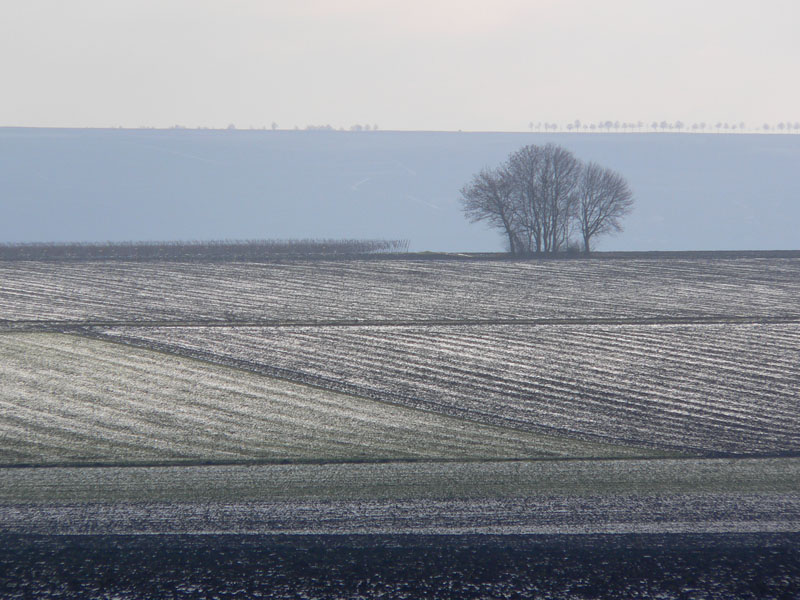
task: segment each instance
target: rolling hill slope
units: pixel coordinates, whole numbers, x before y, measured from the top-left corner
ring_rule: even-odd
[[[648,456],[651,451],[591,443],[494,427],[305,386],[187,359],[78,337],[53,334],[0,334],[0,465],[109,464],[308,461],[324,462],[399,459],[470,459],[599,456]]]

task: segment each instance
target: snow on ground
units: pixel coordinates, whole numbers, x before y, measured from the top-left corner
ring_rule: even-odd
[[[439,458],[509,458],[557,456],[615,456],[642,455],[648,452],[489,426],[424,411],[373,401],[179,357],[73,336],[37,333],[0,335],[0,464],[126,463],[170,461],[344,460]]]
[[[108,337],[294,380],[479,421],[578,438],[695,453],[772,454],[800,451],[800,324],[750,324],[736,323],[677,325],[512,325],[293,327],[121,327],[100,330]]]
[[[0,262],[0,324],[22,320],[119,321],[188,320],[242,321],[408,320],[523,319],[615,319],[769,317],[800,318],[800,258],[623,258],[615,259],[515,261],[496,260],[303,260],[261,264],[244,263]]]

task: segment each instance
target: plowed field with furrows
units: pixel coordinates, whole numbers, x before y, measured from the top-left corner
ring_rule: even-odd
[[[517,429],[561,434],[573,438],[706,454],[792,454],[800,450],[800,324],[709,324],[705,325],[615,325],[375,327],[272,327],[106,328],[95,332],[109,338],[182,354],[327,388]]]
[[[0,465],[47,464],[232,462],[432,459],[537,458],[559,456],[623,456],[652,454],[645,450],[621,448],[484,425],[434,413],[369,400],[178,357],[73,336],[40,333],[1,335],[0,345]]]
[[[611,259],[519,261],[485,260],[328,260],[257,264],[233,263],[135,263],[113,262],[60,263],[30,262],[0,263],[0,323],[55,320],[78,321],[237,321],[402,320],[614,319],[775,317],[800,319],[800,258],[682,259],[617,258]]]

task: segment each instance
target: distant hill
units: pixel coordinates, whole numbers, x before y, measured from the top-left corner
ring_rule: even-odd
[[[0,242],[332,238],[409,239],[411,251],[502,251],[502,237],[481,225],[470,225],[459,212],[459,190],[482,166],[494,166],[523,144],[554,142],[571,149],[577,156],[613,168],[628,178],[638,203],[621,236],[600,240],[599,250],[719,250],[800,249],[800,176],[800,135],[583,134],[157,130],[88,130],[0,128]]]

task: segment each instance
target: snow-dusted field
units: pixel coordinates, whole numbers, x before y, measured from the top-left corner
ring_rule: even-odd
[[[68,335],[40,334],[0,334],[0,464],[126,463],[175,461],[342,460],[441,458],[475,459],[562,456],[614,456],[643,455],[646,451],[585,442],[480,424],[430,412],[369,400],[178,357]]]
[[[342,391],[432,410],[477,421],[586,439],[696,453],[768,454],[794,452],[800,448],[800,324],[598,325],[431,326],[425,327],[270,327],[108,328],[102,331],[106,336]]]
[[[332,320],[433,320],[562,319],[754,318],[763,317],[800,319],[800,258],[671,259],[612,259],[520,261],[484,260],[380,260],[298,261],[271,264],[147,263],[95,262],[80,263],[0,262],[0,324],[26,320],[111,321],[295,321],[310,322]]]
[[[391,533],[463,534],[799,532],[798,455],[800,444],[800,258],[644,258],[539,261],[386,259],[263,263],[0,263],[0,464],[0,531],[22,533]],[[541,460],[579,457],[589,461]]]
[[[247,503],[139,503],[32,505],[0,506],[0,522],[5,533],[77,535],[84,534],[289,534],[293,535],[332,534],[514,534],[729,533],[800,532],[800,494],[752,494],[704,494],[615,497],[599,496],[590,497],[514,498],[479,500],[404,500],[251,502]]]

